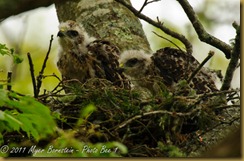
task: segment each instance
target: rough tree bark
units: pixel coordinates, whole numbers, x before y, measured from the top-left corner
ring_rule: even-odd
[[[100,39],[108,40],[112,42],[118,46],[122,51],[130,49],[141,49],[147,52],[151,51],[150,47],[143,30],[140,22],[137,17],[132,14],[129,10],[120,4],[113,0],[88,0],[90,1],[84,0],[71,0],[73,1],[68,1],[64,3],[55,3],[59,20],[59,21],[74,20],[78,22],[82,23],[85,28],[90,35]]]

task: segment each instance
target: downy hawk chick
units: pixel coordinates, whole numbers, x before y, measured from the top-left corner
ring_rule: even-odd
[[[102,40],[97,40],[94,38],[89,36],[81,24],[71,20],[60,23],[58,35],[59,39],[60,48],[59,54],[59,58],[57,64],[58,68],[62,75],[62,79],[65,81],[72,80],[77,80],[81,83],[85,83],[87,81],[91,78],[99,78],[106,79],[112,82],[114,86],[129,88],[130,86],[129,82],[123,74],[119,69],[119,65],[118,60],[120,52],[118,48],[114,45],[108,41]]]
[[[178,49],[166,47],[157,51],[156,53],[152,54],[147,54],[142,51],[134,50],[128,50],[121,54],[119,61],[121,65],[124,70],[124,73],[130,77],[133,82],[133,79],[135,83],[140,86],[149,89],[153,94],[157,93],[155,86],[154,78],[159,78],[162,83],[170,90],[171,90],[173,86],[181,80],[185,80],[196,70],[200,63],[191,55],[184,52]],[[213,78],[211,74],[207,72],[203,67],[196,76],[192,80],[190,84],[191,88],[193,88],[196,92],[198,94],[209,92],[218,91]],[[151,82],[146,80],[150,80],[151,78]]]

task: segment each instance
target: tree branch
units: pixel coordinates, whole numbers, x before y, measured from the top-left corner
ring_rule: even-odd
[[[217,48],[223,52],[224,52],[225,55],[228,60],[231,56],[231,52],[232,50],[231,46],[222,41],[206,32],[206,31],[203,26],[199,20],[192,7],[187,0],[176,0],[179,2],[183,9],[186,14],[191,22],[194,28],[197,33],[200,40]]]
[[[27,53],[28,61],[29,61],[30,71],[32,81],[33,87],[34,96],[36,99],[38,95],[37,92],[36,83],[34,71],[34,66],[32,61],[31,54],[29,53]]]
[[[39,7],[45,7],[49,6],[54,3],[57,2],[61,3],[60,2],[60,0],[1,0],[0,7],[1,14],[0,15],[0,20],[3,19],[7,18],[11,16],[19,14],[23,12],[38,8]],[[62,0],[62,2],[66,1],[68,0]]]
[[[225,76],[223,84],[221,88],[221,90],[228,90],[230,88],[234,73],[238,65],[238,63],[240,56],[240,27],[239,25],[236,29],[235,45],[234,46],[231,59],[228,66]],[[235,25],[234,23],[233,26]]]
[[[144,3],[141,8],[138,12],[141,13],[144,8],[149,4],[154,2],[161,1],[159,0],[153,0],[151,1],[145,0]]]
[[[49,55],[51,50],[53,38],[53,35],[51,35],[51,37],[48,50],[43,63],[41,71],[40,71],[38,76],[37,77],[37,89],[36,87],[37,93],[37,97],[38,95],[39,94],[42,83],[42,80],[45,68],[46,68],[46,65],[48,58]]]
[[[157,22],[153,20],[145,15],[139,12],[133,7],[129,4],[128,4],[123,0],[114,0],[117,2],[123,5],[131,11],[134,15],[143,20],[156,27],[160,29],[165,33],[179,40],[185,45],[187,52],[187,53],[192,54],[192,47],[191,43],[187,40],[185,36],[175,32],[166,27],[160,22],[159,21]]]
[[[10,91],[11,91],[12,85],[11,87],[12,76],[12,72],[8,72],[7,75],[7,90]]]

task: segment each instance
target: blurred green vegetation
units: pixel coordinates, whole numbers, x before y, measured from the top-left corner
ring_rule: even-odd
[[[28,138],[32,138],[36,141],[40,140],[54,134],[56,124],[51,115],[50,109],[46,106],[37,101],[32,97],[26,96],[22,96],[12,92],[2,89],[0,89],[0,121],[0,145],[4,143],[3,138],[8,132],[10,135],[7,137],[11,138],[8,141],[12,139],[18,139],[15,137],[11,137],[11,133],[20,134],[24,132]]]
[[[23,47],[21,54],[19,54],[23,59],[22,63],[16,64],[13,63],[12,58],[6,55],[4,56],[0,56],[0,79],[3,80],[7,78],[7,72],[12,71],[13,73],[12,84],[12,88],[14,91],[18,91],[20,93],[33,95],[33,89],[32,85],[31,78],[27,56],[28,51],[35,51],[30,53],[33,61],[35,73],[35,77],[36,76],[38,75],[40,71],[45,57],[47,52],[48,47],[48,43],[46,49],[41,49],[36,50],[37,47],[27,45]],[[55,61],[57,54],[57,49],[55,46],[51,51],[49,59],[47,62],[47,65],[44,72],[44,75],[48,76],[49,75],[55,74],[60,77],[60,74],[57,68]],[[41,90],[42,94],[44,89],[48,91],[52,90],[59,82],[60,81],[56,78],[49,76],[51,77],[48,77],[43,80],[43,84]],[[47,37],[47,40],[51,39]]]

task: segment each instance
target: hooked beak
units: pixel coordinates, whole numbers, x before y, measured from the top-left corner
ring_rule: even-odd
[[[123,68],[124,64],[122,63],[120,63],[119,66],[121,68]]]
[[[65,36],[63,32],[61,31],[59,31],[57,35],[57,37],[64,37]]]
[[[123,62],[122,64],[119,64],[119,66],[118,71],[122,73],[122,72],[126,71],[125,70]]]

